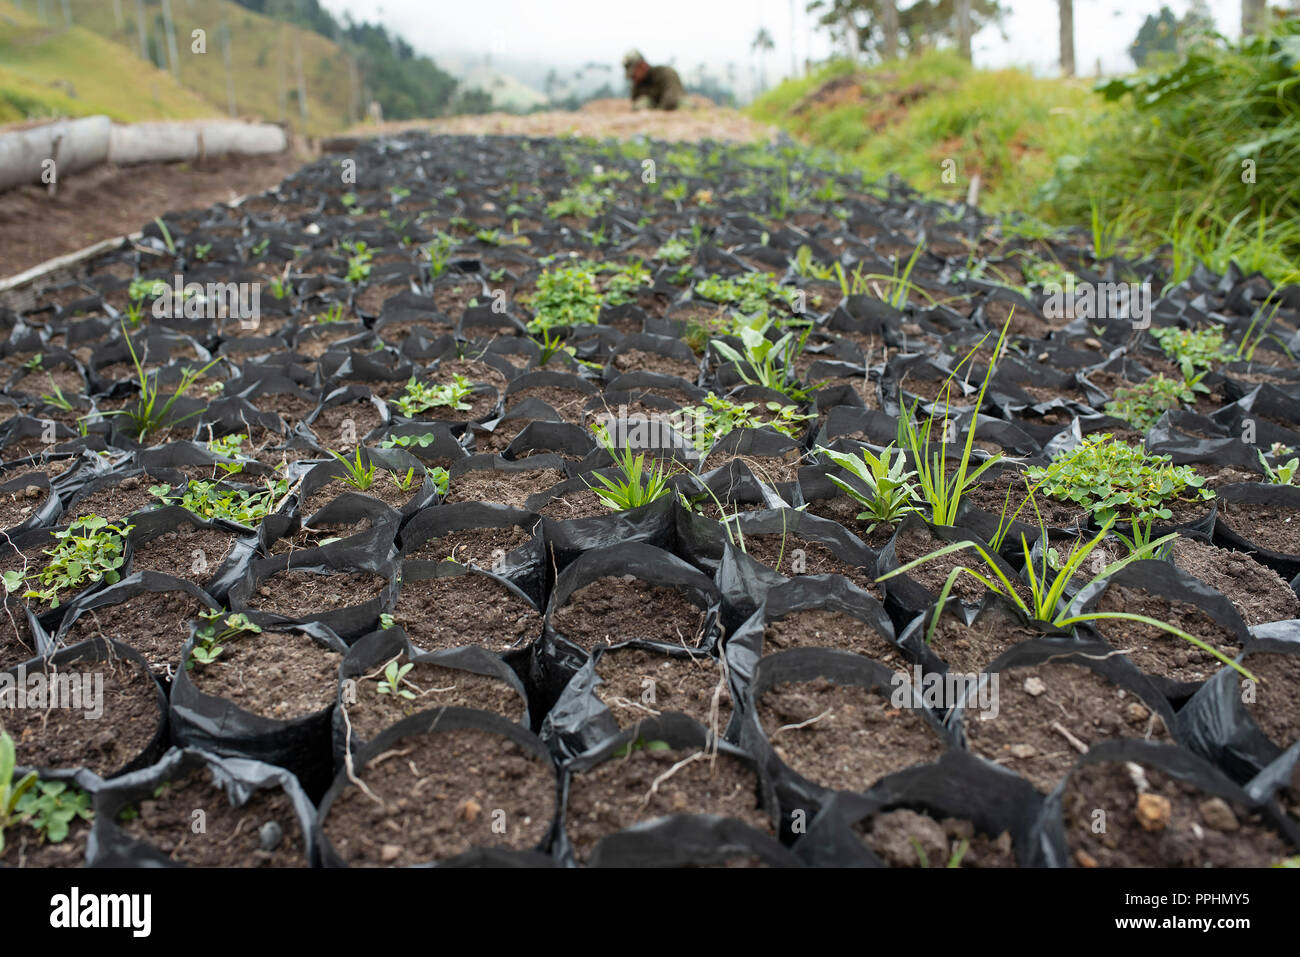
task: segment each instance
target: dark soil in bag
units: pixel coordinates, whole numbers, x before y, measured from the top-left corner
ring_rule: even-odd
[[[138,515],[133,519],[134,529],[127,535],[131,553],[130,568],[131,573],[150,571],[186,580],[201,587],[215,598],[224,598],[252,557],[253,540],[242,537],[235,527],[217,523],[206,523],[181,506],[169,506],[156,511]]]
[[[787,819],[798,809],[810,817],[833,791],[865,791],[889,775],[915,765],[935,761],[950,745],[952,739],[928,709],[912,707],[912,692],[909,680],[880,664],[849,653],[816,649],[793,649],[760,659],[745,703],[746,717],[741,736],[742,746],[770,768]]]
[[[597,843],[608,835],[668,815],[706,815],[731,818],[764,834],[775,835],[774,802],[770,789],[751,758],[726,743],[711,747],[705,729],[681,715],[670,715],[641,722],[566,766],[564,817],[565,837],[577,864],[588,864]]]
[[[293,628],[268,628],[258,634],[246,633],[222,642],[222,652],[213,663],[188,666],[195,640],[192,636],[183,649],[182,665],[172,684],[170,706],[174,740],[179,744],[275,764],[294,773],[311,796],[323,793],[332,772],[330,753],[330,720],[337,693],[337,670],[346,647],[338,637],[318,624]]]
[[[427,651],[438,651],[469,645],[478,645],[496,654],[527,644],[542,634],[542,615],[527,597],[512,583],[491,573],[453,563],[445,563],[430,567],[408,562],[403,567],[396,603],[392,613],[396,623],[402,627],[415,647]]]
[[[1023,643],[990,664],[982,682],[997,684],[977,697],[969,690],[967,702],[951,720],[961,728],[968,751],[1025,778],[1042,793],[1049,794],[1066,775],[1079,756],[1101,740],[1126,737],[1169,742],[1175,716],[1157,689],[1121,657],[1107,657],[1108,648],[1096,642],[1080,647],[1072,641],[1047,638]]]
[[[497,716],[454,708],[414,716],[388,729],[358,753],[353,772],[366,788],[353,784],[346,771],[339,775],[320,805],[322,856],[325,866],[406,866],[448,862],[475,849],[546,850],[551,840],[559,804],[556,772],[543,743],[529,732]]]
[[[633,642],[612,648],[599,648],[571,679],[544,720],[542,736],[569,756],[588,751],[626,728],[667,713],[688,715],[719,738],[729,728],[733,710],[726,672],[718,658],[684,651],[674,654],[662,649]]]
[[[1103,581],[1085,588],[1075,600],[1086,610],[1139,614],[1172,625],[1203,641],[1230,658],[1238,654],[1247,639],[1246,628],[1228,599],[1165,562],[1146,560],[1128,566]],[[1134,664],[1167,696],[1175,701],[1187,697],[1219,668],[1220,661],[1208,652],[1157,627],[1131,620],[1096,620],[1090,625],[1115,648],[1123,650]]]
[[[1300,597],[1276,571],[1256,561],[1248,554],[1217,547],[1190,537],[1180,537],[1172,546],[1172,560],[1179,568],[1227,597],[1248,626],[1300,617]]]
[[[1026,621],[1018,609],[1002,598],[990,594],[979,606],[972,608],[950,598],[940,618],[930,642],[926,644],[926,636],[933,620],[934,606],[919,612],[899,635],[899,644],[911,655],[929,654],[946,665],[949,671],[967,674],[978,673],[999,656],[1018,643],[1042,637],[1043,628]]]
[[[314,856],[315,809],[294,776],[285,770],[259,762],[219,756],[192,749],[173,749],[156,765],[116,780],[97,793],[96,822],[91,850],[92,867],[236,867],[291,868],[311,866]]]
[[[0,671],[29,660],[50,651],[48,636],[18,598],[8,596],[0,609]]]
[[[588,652],[597,646],[639,640],[673,647],[708,649],[717,637],[718,593],[711,580],[670,553],[639,542],[589,550],[559,575],[547,611],[547,629]]]
[[[1048,838],[1060,841],[1051,849],[1059,853],[1062,845],[1071,865],[1083,867],[1271,867],[1295,853],[1295,844],[1279,834],[1271,812],[1252,807],[1244,792],[1195,756],[1179,749],[1128,741],[1098,747],[1082,760],[1043,809]]]
[[[154,673],[169,680],[180,662],[181,649],[189,635],[191,620],[207,609],[220,607],[213,599],[192,583],[151,572],[142,572],[131,576],[70,606],[55,637],[56,645],[65,646],[95,637],[116,639],[139,652],[148,661]]]
[[[1259,484],[1226,485],[1218,489],[1219,519],[1215,529],[1216,536],[1227,546],[1251,553],[1256,560],[1271,567],[1289,581],[1300,573],[1300,488]]]
[[[369,635],[351,648],[340,669],[340,696],[334,719],[336,765],[341,767],[344,742],[350,741],[354,752],[387,728],[419,712],[455,707],[485,711],[528,726],[528,704],[526,692],[514,670],[497,656],[475,646],[430,653],[418,652],[398,629]],[[396,663],[397,689],[394,693],[387,668]]]
[[[0,680],[0,698],[7,710],[6,729],[15,741],[17,765],[39,770],[81,768],[107,779],[152,763],[163,750],[167,726],[166,699],[142,656],[122,643],[93,639],[8,670]],[[10,707],[11,702],[21,702],[23,706]]]
[[[549,467],[540,455],[513,464],[500,459],[495,466],[467,468],[463,465],[452,468],[446,502],[476,502],[493,503],[519,509],[529,508],[525,503],[537,490],[547,488],[568,478],[561,461],[556,456],[554,465]]]
[[[643,868],[749,868],[802,866],[797,857],[769,834],[741,823],[734,818],[711,815],[674,815],[625,828],[602,839],[592,851],[587,863],[588,867]]]

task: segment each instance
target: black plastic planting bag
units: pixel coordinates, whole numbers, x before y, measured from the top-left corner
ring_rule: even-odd
[[[544,607],[550,569],[545,557],[545,541],[539,530],[540,517],[535,513],[494,503],[462,502],[426,509],[416,515],[402,528],[400,536],[400,554],[407,563],[416,561],[410,557],[425,543],[456,531],[518,527],[532,536],[529,541],[499,556],[489,570],[514,584],[539,608]]]
[[[786,765],[776,754],[761,723],[757,703],[768,689],[781,682],[803,682],[823,678],[840,685],[853,685],[877,692],[888,700],[898,693],[906,710],[918,713],[948,750],[956,746],[955,737],[929,708],[910,705],[915,696],[906,677],[901,683],[893,670],[882,664],[849,652],[814,648],[796,648],[763,657],[758,661],[743,704],[745,714],[740,736],[741,747],[758,761],[773,782],[787,825],[797,821],[801,811],[805,820],[810,820],[836,791],[805,778]],[[892,773],[874,783],[869,790],[878,789],[892,778]]]
[[[657,866],[715,866],[733,855],[728,848],[738,841],[737,853],[757,851],[765,857],[776,839],[743,826],[740,822],[715,815],[679,815],[674,814],[639,822],[603,838],[597,848],[614,839],[605,851],[604,866],[611,866],[626,853],[645,853],[658,860],[685,859],[681,865],[662,864]],[[562,776],[563,812],[555,855],[569,865],[577,865],[571,843],[564,828],[568,815],[568,804],[574,778],[607,761],[621,761],[623,751],[639,740],[665,742],[674,750],[714,752],[739,762],[756,774],[756,804],[775,825],[779,815],[777,796],[761,765],[748,753],[724,741],[717,741],[702,724],[682,714],[671,713],[645,720],[607,739],[592,749],[564,763]],[[683,840],[674,847],[663,846],[674,838]],[[586,866],[596,866],[598,858],[591,857]],[[767,840],[750,839],[756,833]],[[647,836],[646,828],[655,829]]]
[[[228,593],[232,611],[246,613],[253,622],[266,627],[279,628],[285,625],[319,623],[345,640],[354,639],[373,630],[381,613],[391,610],[395,597],[396,585],[394,581],[395,566],[391,547],[381,552],[365,550],[344,541],[251,562],[247,575]],[[273,612],[266,612],[250,607],[249,599],[267,578],[283,570],[319,575],[348,574],[368,574],[387,579],[379,595],[358,605],[312,614],[300,619]]]
[[[1295,749],[1300,740],[1288,742],[1285,749],[1272,742],[1260,729],[1243,702],[1243,695],[1256,692],[1236,669],[1224,666],[1202,686],[1180,710],[1177,717],[1177,730],[1181,741],[1192,751],[1214,764],[1231,778],[1244,786]],[[1236,661],[1250,671],[1253,656],[1267,654],[1300,655],[1300,621],[1286,621],[1259,626]]]
[[[637,824],[603,838],[595,847],[586,866],[594,868],[662,868],[725,867],[737,862],[753,861],[757,867],[801,867],[800,860],[775,838],[733,819],[714,815],[673,815]]]
[[[127,551],[131,558],[127,568],[134,573],[134,552],[144,544],[183,525],[218,530],[240,536],[234,540],[229,552],[219,563],[209,562],[205,555],[194,555],[195,567],[206,567],[210,575],[200,587],[216,601],[223,601],[231,588],[244,577],[247,568],[255,553],[257,541],[241,526],[219,520],[206,521],[178,504],[138,513],[132,517],[133,528],[127,535]]]
[[[1155,560],[1142,560],[1129,565],[1104,579],[1091,583],[1079,592],[1071,606],[1073,613],[1093,611],[1109,586],[1114,585],[1152,592],[1170,600],[1186,602],[1199,607],[1217,623],[1235,636],[1239,645],[1244,647],[1250,639],[1249,630],[1231,602],[1219,592],[1167,562]],[[1192,695],[1203,683],[1178,681],[1158,675],[1147,675],[1158,690],[1175,703]],[[1170,642],[1182,642],[1172,634],[1167,637]]]
[[[134,573],[114,584],[70,603],[54,639],[55,646],[63,646],[75,621],[85,616],[94,616],[107,636],[129,646],[132,636],[118,631],[110,608],[144,593],[179,592],[192,598],[209,609],[221,608],[220,604],[210,595],[192,582],[152,571]],[[177,639],[175,663],[179,663],[182,640]]]
[[[142,668],[149,677],[156,695],[158,714],[154,731],[147,744],[136,756],[121,767],[102,777],[106,779],[115,778],[152,764],[166,748],[168,725],[167,698],[144,657],[124,643],[96,637],[53,652],[46,656],[16,666],[0,673],[11,675],[13,691],[5,692],[3,686],[9,682],[0,683],[0,702],[6,702],[6,708],[13,692],[22,693],[25,687],[23,680],[28,680],[38,671],[54,670],[71,662],[98,662],[125,659]],[[42,778],[49,776],[51,772],[71,769],[63,769],[22,766],[20,751],[18,776],[28,770],[37,770]],[[90,771],[83,772],[94,777]]]
[[[365,521],[367,528],[328,543],[367,554],[388,554],[392,548],[401,520],[401,514],[380,500],[356,491],[346,491],[308,516],[303,516],[296,507],[287,514],[279,513],[267,517],[258,527],[258,545],[263,552],[269,553],[275,542],[305,529],[320,528],[332,525],[351,526]]]
[[[357,679],[374,671],[386,662],[404,655],[409,663],[434,665],[502,680],[519,694],[521,705],[517,720],[522,727],[529,727],[529,704],[527,691],[515,670],[501,658],[476,645],[433,652],[421,652],[413,646],[401,628],[396,627],[365,636],[350,648],[340,667],[339,697],[333,714],[333,747],[336,772],[344,767],[345,750],[349,745],[354,757],[367,743],[351,728],[344,708],[359,692]],[[412,707],[422,711],[444,710],[436,706],[419,707],[419,702],[412,702]]]
[[[345,788],[353,785],[352,776],[364,780],[365,765],[378,756],[397,747],[404,738],[424,734],[435,734],[464,729],[482,730],[507,739],[536,756],[544,766],[556,770],[552,758],[544,743],[524,727],[487,712],[455,707],[418,713],[391,726],[356,752],[351,769],[346,768],[338,774],[319,804],[317,841],[323,867],[346,867],[324,832],[324,825],[334,803]],[[430,863],[440,867],[487,866],[512,863],[524,865],[531,863],[528,857],[499,848],[486,847],[473,849],[455,857]],[[562,806],[561,791],[557,773],[555,796],[555,815],[547,834],[534,850],[543,854],[549,850],[559,827]]]
[[[1106,762],[1127,762],[1155,769],[1197,788],[1206,794],[1262,812],[1263,817],[1294,846],[1300,846],[1300,828],[1281,815],[1271,804],[1261,804],[1204,759],[1181,747],[1132,739],[1104,741],[1094,746],[1076,762],[1074,770],[1043,803],[1032,849],[1032,863],[1036,866],[1061,867],[1074,866],[1066,836],[1063,818],[1063,800],[1072,776],[1085,766]]]
[[[894,627],[883,607],[870,595],[841,576],[813,576],[795,578],[767,589],[764,601],[754,613],[732,632],[724,647],[734,703],[732,727],[728,731],[728,738],[738,740],[747,702],[747,692],[760,659],[764,656],[764,631],[768,623],[803,611],[818,610],[843,613],[861,622],[863,628],[874,632],[887,643],[896,644]],[[910,659],[919,661],[929,670],[937,669],[942,664],[925,645],[919,652],[899,646]]]
[[[1020,866],[1028,866],[1043,797],[1018,776],[956,748],[941,755],[937,762],[903,770],[888,777],[867,793],[839,792],[832,795],[796,842],[794,852],[810,867],[885,867],[885,863],[865,843],[854,827],[873,816],[902,808],[917,810],[937,819],[952,817],[970,821],[979,833],[992,837],[1008,832]],[[943,862],[932,862],[930,866],[943,866]]]
[[[0,485],[0,498],[16,494],[29,504],[29,513],[25,519],[3,532],[10,535],[36,528],[52,525],[57,521],[63,510],[60,496],[53,491],[48,476],[37,473],[18,477]]]
[[[1238,506],[1235,510],[1238,515],[1249,514],[1249,505],[1261,505],[1293,510],[1300,519],[1300,487],[1259,483],[1242,483],[1222,486],[1216,492],[1219,501]],[[1215,538],[1230,548],[1251,553],[1256,560],[1272,568],[1288,581],[1300,574],[1300,555],[1277,552],[1260,546],[1249,539],[1248,534],[1232,528],[1221,515],[1214,528]],[[1242,524],[1248,527],[1249,517]]]
[[[552,640],[558,639],[575,648],[554,627],[553,616],[576,591],[605,577],[631,576],[643,584],[672,588],[705,613],[704,633],[699,643],[693,650],[704,652],[711,648],[719,637],[718,620],[720,609],[720,594],[710,578],[670,552],[639,542],[625,542],[617,545],[590,549],[561,572],[556,581],[546,608],[545,627],[547,637]],[[649,647],[669,649],[679,646],[647,641]]]
[[[195,748],[171,748],[156,764],[116,779],[100,788],[95,795],[95,818],[87,846],[88,865],[95,867],[181,867],[162,851],[146,842],[129,837],[117,825],[118,813],[141,801],[153,798],[158,787],[205,767],[211,772],[213,784],[225,791],[232,807],[245,805],[257,791],[264,789],[282,789],[291,802],[300,828],[305,851],[304,866],[312,866],[316,860],[316,810],[294,775],[282,768],[252,760],[222,756]]]
[[[283,768],[294,774],[313,798],[325,790],[332,776],[331,738],[332,704],[315,713],[290,720],[266,718],[243,709],[230,700],[206,694],[198,690],[191,680],[187,667],[196,639],[193,632],[182,649],[181,665],[172,682],[169,710],[174,742],[181,746],[199,748],[221,755],[260,761]],[[275,625],[274,630],[305,635],[319,646],[342,655],[347,653],[347,646],[338,636],[319,623],[300,625]],[[256,634],[236,639],[242,641],[257,641]],[[203,667],[220,667],[220,663]]]
[[[619,723],[595,690],[603,682],[596,671],[600,662],[609,649],[641,649],[656,655],[675,658],[698,658],[709,657],[706,653],[690,651],[684,648],[668,649],[653,643],[636,640],[597,648],[570,680],[543,720],[540,735],[563,760],[588,751],[621,732]]]
[[[589,550],[627,543],[642,543],[670,550],[675,542],[675,520],[677,504],[674,496],[666,495],[638,508],[585,518],[560,521],[542,516],[543,533],[555,567],[561,573],[576,559]],[[528,510],[537,511],[546,504],[547,496],[560,490],[568,491],[578,487],[579,482],[586,484],[585,477],[577,476],[544,493],[530,497],[524,504]]]

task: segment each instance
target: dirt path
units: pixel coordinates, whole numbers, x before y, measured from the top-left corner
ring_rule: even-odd
[[[151,164],[127,167],[104,166],[68,178],[51,199],[42,187],[24,187],[0,194],[0,278],[9,277],[56,256],[73,252],[96,242],[139,230],[154,218],[172,210],[200,208],[261,191],[275,185],[307,161],[303,156],[290,153],[272,157],[234,157],[183,164]]]
[[[551,111],[522,115],[502,113],[451,117],[442,119],[362,126],[350,131],[354,135],[371,135],[415,129],[438,133],[478,135],[483,134],[545,136],[573,135],[623,139],[643,135],[671,141],[712,139],[732,141],[747,141],[774,136],[776,128],[756,122],[738,111],[695,99],[685,108],[673,112],[633,111],[627,99],[591,101],[578,111]]]

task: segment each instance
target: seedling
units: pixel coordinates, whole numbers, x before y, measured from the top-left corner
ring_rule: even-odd
[[[974,404],[974,411],[958,466],[950,480],[946,470],[950,413],[951,386],[962,366],[970,361],[987,338],[986,335],[954,369],[947,384],[938,451],[931,452],[931,438],[935,422],[933,407],[921,428],[917,428],[914,419],[919,400],[899,417],[898,445],[911,453],[921,497],[929,504],[934,525],[955,525],[962,497],[981,475],[1003,458],[1000,454],[991,456],[972,471],[970,467],[979,409],[983,407],[984,397],[996,365],[996,358],[990,362]],[[993,351],[993,357],[1001,356],[1011,319],[1009,315]]]
[[[344,306],[340,303],[333,303],[325,313],[315,315],[313,318],[315,322],[322,324],[330,324],[344,321]]]
[[[895,525],[907,514],[917,512],[917,495],[915,487],[910,480],[916,476],[915,471],[904,471],[906,456],[901,449],[896,450],[892,443],[877,456],[865,448],[856,455],[839,453],[820,446],[817,451],[854,475],[867,487],[869,494],[864,494],[857,488],[833,475],[826,476],[865,508],[857,515],[858,520],[872,522],[867,530],[869,534],[882,524]]]
[[[53,533],[58,543],[44,553],[50,557],[48,563],[28,581],[41,586],[30,588],[24,596],[34,598],[55,608],[59,607],[61,595],[102,579],[108,584],[115,584],[120,578],[120,569],[124,561],[124,538],[134,526],[109,524],[108,520],[93,514],[82,518],[64,530]]]
[[[797,429],[814,417],[811,413],[800,413],[796,405],[784,405],[775,401],[764,403],[753,402],[739,403],[708,393],[704,398],[704,405],[683,407],[682,416],[691,423],[693,431],[692,439],[695,447],[701,454],[707,453],[720,438],[737,428],[771,428],[791,438],[797,438]]]
[[[650,752],[672,750],[672,746],[668,742],[661,740],[647,740],[639,735],[634,741],[628,742],[613,752],[612,757],[627,758],[635,751],[642,750]]]
[[[362,465],[362,450],[359,444],[355,450],[355,457],[352,461],[334,450],[328,450],[333,457],[341,464],[345,471],[344,475],[340,476],[346,483],[363,492],[368,491],[373,485],[377,466],[373,463]]]
[[[124,322],[122,332],[136,371],[139,394],[134,403],[119,410],[107,412],[106,415],[123,415],[129,421],[137,440],[143,442],[147,436],[166,427],[174,427],[199,414],[202,410],[198,409],[178,418],[172,418],[172,410],[179,399],[210,369],[221,361],[218,356],[196,371],[187,367],[182,370],[180,381],[171,394],[164,398],[156,378],[152,380],[144,371]]]
[[[678,265],[682,263],[692,255],[692,247],[683,240],[676,238],[665,241],[657,250],[653,258],[661,260],[670,265]]]
[[[349,254],[346,278],[349,283],[360,283],[369,277],[373,255],[364,240],[353,243],[345,242],[342,247]]]
[[[1092,552],[1104,539],[1116,521],[1112,515],[1092,539],[1074,551],[1057,569],[1053,569],[1046,547],[1037,561],[1033,558],[1029,544],[1022,534],[1021,540],[1031,598],[1028,603],[1023,599],[1000,566],[977,542],[966,540],[944,546],[877,579],[882,582],[943,556],[968,549],[974,550],[993,577],[964,566],[953,567],[941,589],[926,635],[926,643],[930,643],[957,578],[963,573],[972,576],[992,591],[1014,603],[1028,618],[1046,622],[1057,628],[1068,629],[1076,625],[1096,620],[1125,620],[1149,625],[1174,635],[1202,649],[1251,680],[1257,680],[1248,671],[1202,640],[1174,626],[1143,615],[1127,612],[1102,612],[1072,613],[1073,602],[1061,608],[1061,600],[1066,588]],[[1111,576],[1135,561],[1152,557],[1161,547],[1177,538],[1176,532],[1131,550],[1128,556],[1107,565],[1089,579],[1084,588],[1101,579]],[[1040,522],[1040,529],[1045,542],[1046,533]]]
[[[1275,468],[1269,464],[1262,452],[1256,451],[1265,473],[1268,483],[1276,485],[1292,485],[1297,472],[1300,468],[1300,458],[1292,458],[1285,463]]]
[[[1142,449],[1114,440],[1109,433],[1089,436],[1073,451],[1058,453],[1047,467],[1032,467],[1025,472],[1028,478],[1037,482],[1048,497],[1075,503],[1090,512],[1103,522],[1122,513],[1141,519],[1151,516],[1168,520],[1173,514],[1168,504],[1181,499],[1196,501],[1213,498],[1213,492],[1202,487],[1205,481],[1189,466],[1174,466],[1169,456],[1148,454]]]
[[[170,255],[175,256],[177,249],[175,245],[169,229],[161,217],[156,217],[154,221],[158,227],[161,233],[166,247]]]
[[[801,351],[811,326],[805,330],[803,338],[796,342],[789,331],[773,343],[764,333],[769,323],[764,321],[755,325],[743,324],[738,331],[744,350],[743,355],[722,340],[712,339],[712,347],[727,361],[734,363],[743,381],[780,392],[796,400],[805,400],[818,386],[804,387],[797,384],[794,378],[792,361]]]
[[[222,519],[250,527],[255,526],[276,507],[277,503],[288,491],[288,483],[285,479],[273,480],[267,479],[265,489],[259,492],[252,492],[210,481],[191,481],[180,495],[173,494],[171,488],[165,485],[152,486],[149,491],[165,505],[178,504],[202,518],[209,520]]]
[[[1204,372],[1193,377],[1192,381],[1180,381],[1161,375],[1156,375],[1133,387],[1121,387],[1116,389],[1112,400],[1106,403],[1103,410],[1108,414],[1123,420],[1138,430],[1145,432],[1151,428],[1167,410],[1195,405],[1195,391],[1209,391],[1200,383]]]
[[[644,470],[648,453],[633,454],[631,449],[616,450],[604,425],[594,425],[593,430],[600,445],[608,451],[621,473],[620,477],[612,478],[596,473],[592,475],[604,488],[599,488],[589,482],[588,486],[607,507],[620,511],[644,506],[667,494],[669,473],[655,465],[648,471]]]
[[[473,394],[473,382],[461,374],[455,374],[451,383],[446,384],[430,385],[419,382],[414,374],[408,382],[404,394],[393,402],[406,417],[414,417],[432,408],[450,408],[456,411],[468,411],[472,409],[472,404],[466,400]]]
[[[404,678],[415,666],[411,663],[399,666],[396,660],[388,662],[384,672],[384,678],[379,684],[377,690],[379,694],[400,697],[407,700],[415,700],[416,695],[408,689],[401,687]]]
[[[23,794],[17,804],[17,811],[22,821],[37,832],[40,842],[60,843],[68,837],[72,820],[79,819],[89,821],[93,816],[90,794],[60,781],[39,781]]]
[[[246,635],[261,634],[262,628],[250,621],[244,613],[228,615],[221,609],[212,609],[200,613],[199,617],[204,623],[196,632],[196,642],[191,651],[190,659],[186,663],[186,669],[191,670],[195,663],[206,665],[213,664],[224,650],[224,643]]]
[[[415,446],[426,448],[437,440],[433,433],[426,433],[421,435],[400,435],[388,437],[381,441],[380,447],[386,449],[398,447],[403,448],[409,448]]]
[[[1192,380],[1198,373],[1204,373],[1232,356],[1224,350],[1224,337],[1221,329],[1213,328],[1200,331],[1183,330],[1172,327],[1150,329],[1150,333],[1168,357],[1178,364],[1185,380]]]
[[[4,831],[18,820],[18,805],[23,796],[37,783],[37,774],[30,771],[15,783],[13,779],[16,765],[16,749],[12,739],[8,733],[0,731],[0,853],[3,853],[5,843]]]
[[[417,483],[415,469],[414,467],[409,467],[407,473],[403,476],[395,472],[391,472],[390,476],[393,482],[400,491],[405,492],[410,492]]]

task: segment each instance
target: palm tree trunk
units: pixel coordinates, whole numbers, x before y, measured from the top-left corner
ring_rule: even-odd
[[[956,0],[956,25],[957,47],[959,54],[968,62],[972,60],[971,44],[972,34],[971,0]]]
[[[1063,76],[1074,76],[1076,72],[1075,57],[1073,0],[1058,0],[1059,16],[1059,34],[1061,71]]]

